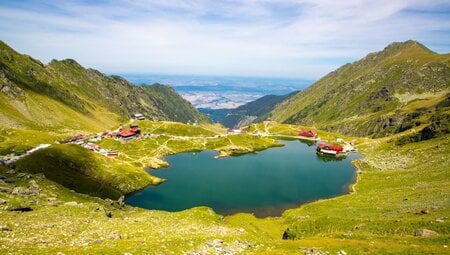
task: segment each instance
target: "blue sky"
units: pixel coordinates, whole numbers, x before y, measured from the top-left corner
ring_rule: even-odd
[[[155,1],[138,0],[90,1],[17,1],[1,0],[0,5],[0,39],[19,51],[33,56],[45,62],[55,59],[73,58],[85,66],[95,68],[107,73],[145,73],[293,77],[317,79],[345,63],[355,61],[370,52],[381,50],[392,41],[418,40],[434,51],[442,53],[450,52],[450,1],[384,0],[341,0],[255,0],[241,1],[177,0]]]

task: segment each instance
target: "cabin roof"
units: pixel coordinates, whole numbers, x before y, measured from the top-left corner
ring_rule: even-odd
[[[120,132],[120,136],[124,137],[128,137],[131,136],[136,135],[136,132],[135,131],[130,129],[125,129],[127,130],[123,130]]]

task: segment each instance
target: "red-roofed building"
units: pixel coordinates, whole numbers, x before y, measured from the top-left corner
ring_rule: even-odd
[[[337,156],[341,153],[342,153],[344,149],[343,147],[339,145],[329,144],[318,144],[317,151],[317,152],[324,153],[324,154]]]
[[[127,140],[127,139],[131,139],[133,138],[141,132],[139,131],[141,130],[132,128],[133,129],[125,129],[121,130],[119,134],[117,135],[120,137]]]
[[[317,131],[315,130],[300,130],[299,135],[300,136],[312,138],[317,138]]]

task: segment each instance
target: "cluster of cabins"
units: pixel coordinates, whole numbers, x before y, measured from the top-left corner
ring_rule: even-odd
[[[116,135],[116,138],[127,140],[129,140],[139,136],[141,133],[141,132],[137,124],[130,124],[130,128],[126,129],[122,127],[119,129]]]
[[[116,151],[102,148],[94,142],[98,142],[105,138],[112,138],[117,139],[122,141],[126,141],[131,140],[140,136],[141,132],[138,125],[131,123],[129,128],[125,128],[122,124],[119,129],[114,131],[106,131],[95,135],[91,137],[88,137],[82,134],[76,136],[65,140],[61,143],[71,143],[80,145],[82,147],[105,156],[112,157],[118,156],[120,152]],[[135,113],[130,117],[135,120],[144,120],[145,118],[143,114],[139,113]]]
[[[319,143],[316,149],[317,153],[321,155],[336,156],[336,157],[343,156],[345,152],[346,153],[348,152],[355,151],[355,148],[350,144],[346,147],[336,144],[326,143],[320,142],[322,143]],[[300,130],[298,135],[305,138],[310,139],[318,139],[318,135],[316,130]],[[344,143],[344,139],[337,139],[337,142],[342,143]]]
[[[77,144],[84,148],[100,154],[104,156],[117,156],[120,154],[116,151],[101,148],[100,146],[94,143],[95,142],[99,141],[103,138],[109,133],[105,132],[103,133],[95,136],[91,138],[81,134],[71,138],[62,141],[62,143],[67,144]]]
[[[130,124],[129,128],[122,127],[115,131],[106,131],[102,133],[97,134],[93,136],[89,137],[83,134],[80,134],[62,141],[59,143],[68,144],[77,144],[84,148],[91,150],[102,155],[111,157],[118,156],[119,152],[113,150],[101,148],[96,142],[100,141],[104,138],[114,138],[126,141],[140,136],[141,132],[137,124]],[[37,146],[28,150],[20,155],[12,154],[0,157],[0,165],[9,165],[24,157],[33,153],[38,150],[52,146],[49,144],[41,144]],[[142,120],[146,118],[140,113],[132,114],[132,118],[136,120]]]
[[[113,150],[105,149],[101,148],[96,142],[100,141],[105,138],[113,138],[122,140],[127,141],[140,136],[141,132],[137,124],[130,124],[130,128],[124,128],[122,124],[118,130],[112,131],[107,131],[98,134],[92,137],[88,137],[82,134],[76,136],[65,140],[61,143],[71,143],[80,145],[82,147],[105,156],[114,157],[119,155],[119,152]]]
[[[130,140],[137,137],[141,134],[141,132],[137,124],[130,124],[130,128],[124,128],[122,124],[118,130],[112,131],[106,131],[93,136],[94,137],[88,137],[82,134],[76,136],[65,140],[64,139],[63,143],[73,143],[80,144],[88,142],[96,142],[100,141],[105,138],[113,138],[126,140]]]

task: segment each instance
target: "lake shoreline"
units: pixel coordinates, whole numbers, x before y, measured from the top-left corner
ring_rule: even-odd
[[[156,210],[171,211],[175,212],[187,210],[197,207],[201,207],[205,206],[210,208],[219,215],[226,217],[231,216],[237,213],[249,213],[254,215],[259,218],[272,217],[281,217],[285,211],[291,209],[298,208],[302,206],[319,200],[328,199],[348,194],[353,192],[352,186],[355,185],[358,180],[357,172],[358,170],[353,163],[354,159],[350,162],[351,172],[352,170],[351,178],[348,185],[342,187],[342,190],[338,192],[340,194],[333,194],[320,198],[312,198],[303,201],[301,197],[298,198],[299,202],[292,202],[292,204],[284,205],[281,204],[275,209],[270,206],[266,206],[262,207],[264,211],[258,211],[258,209],[253,209],[253,212],[251,208],[245,209],[232,209],[227,212],[222,212],[206,204],[201,204],[180,210],[168,210],[157,208],[149,208],[145,206],[133,204],[129,202],[130,197],[142,195],[146,188],[151,188],[151,185],[141,190],[126,195],[127,204],[138,207],[150,210]],[[271,148],[281,148],[286,146],[286,145],[296,141],[303,146],[312,152],[311,147],[310,149],[311,144],[303,144],[308,141],[302,139],[294,139],[294,141],[290,140],[289,141],[283,140],[279,141],[279,145],[270,147]],[[237,155],[231,155],[231,158],[255,154],[261,151],[268,151],[269,147],[265,149]],[[168,156],[170,157],[178,155],[185,155],[190,156],[192,152],[185,152]],[[145,169],[148,173],[153,175],[155,170],[160,170],[161,168],[156,169]],[[217,150],[204,150],[199,153],[210,152],[218,153]],[[159,178],[165,179],[167,177],[156,176]],[[309,152],[306,157],[312,157]],[[170,165],[167,170],[171,168],[172,164],[168,164]],[[269,213],[263,212],[267,210],[271,212]],[[194,151],[195,155],[199,151]],[[218,159],[215,155],[214,160]],[[219,157],[222,158],[230,158],[228,157]],[[324,164],[328,164],[325,161]],[[277,209],[281,207],[281,210]],[[167,157],[164,158],[166,161]]]

